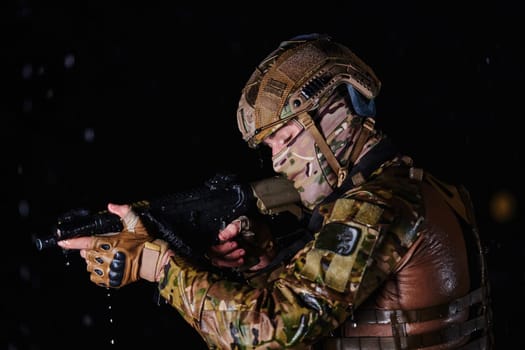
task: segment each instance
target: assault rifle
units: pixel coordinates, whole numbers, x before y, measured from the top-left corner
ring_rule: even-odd
[[[151,234],[168,242],[172,249],[185,256],[194,258],[204,255],[206,249],[217,241],[218,232],[235,219],[246,214],[277,214],[287,211],[299,219],[302,215],[299,205],[300,197],[289,181],[280,177],[274,177],[251,183],[238,182],[236,175],[224,174],[217,174],[197,188],[156,199],[136,202],[131,205]],[[107,211],[100,211],[91,215],[90,210],[78,209],[69,212],[59,218],[52,234],[46,237],[36,239],[35,243],[38,250],[57,247],[57,241],[77,237],[123,231],[123,226],[120,217]]]

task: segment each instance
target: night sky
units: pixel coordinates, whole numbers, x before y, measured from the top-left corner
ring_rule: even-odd
[[[59,215],[73,208],[105,209],[106,202],[132,202],[195,187],[217,172],[229,171],[251,181],[271,175],[270,163],[261,161],[265,154],[247,148],[237,129],[235,113],[241,89],[258,63],[283,40],[302,33],[323,32],[349,47],[374,69],[384,86],[377,100],[377,124],[418,165],[448,181],[463,184],[470,190],[488,259],[493,294],[497,349],[503,349],[512,343],[525,344],[519,332],[523,329],[524,253],[521,169],[524,159],[522,123],[525,46],[522,11],[501,1],[480,3],[465,10],[449,5],[419,7],[348,1],[344,7],[307,8],[303,3],[281,9],[269,2],[231,7],[220,5],[183,5],[151,0],[146,7],[115,1],[68,2],[11,0],[2,3],[0,13],[1,104],[2,196],[3,242],[0,346],[6,349],[97,348],[122,349],[143,344],[173,348],[205,349],[204,343],[173,309],[155,301],[155,286],[144,281],[112,292],[91,283],[83,261],[75,252],[65,256],[60,250],[36,251],[33,239],[49,234]]]

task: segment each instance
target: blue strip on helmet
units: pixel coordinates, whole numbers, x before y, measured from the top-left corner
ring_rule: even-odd
[[[353,86],[347,83],[347,89],[349,93],[353,107],[356,113],[361,116],[369,116],[374,117],[376,113],[375,103],[373,99],[369,100],[363,96],[356,90],[355,90]]]

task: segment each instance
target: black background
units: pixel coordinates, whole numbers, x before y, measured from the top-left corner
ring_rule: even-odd
[[[241,89],[255,67],[281,41],[301,33],[324,32],[350,47],[373,68],[384,84],[377,101],[379,125],[416,163],[446,180],[462,183],[471,191],[488,256],[493,291],[497,349],[525,343],[519,333],[523,326],[523,221],[521,217],[523,149],[522,144],[524,61],[523,17],[517,7],[501,2],[487,2],[461,8],[451,4],[413,6],[375,2],[346,2],[344,6],[323,2],[315,6],[260,3],[237,6],[171,3],[152,0],[140,6],[122,2],[3,1],[0,22],[1,92],[2,215],[3,231],[0,312],[2,319],[0,338],[7,349],[94,348],[121,348],[143,344],[155,346],[205,348],[204,343],[172,308],[154,303],[154,286],[143,282],[110,292],[91,283],[79,254],[63,255],[59,250],[36,252],[33,238],[48,234],[58,215],[72,208],[104,209],[106,203],[135,201],[194,187],[218,171],[233,171],[250,180],[271,174],[268,163],[260,163],[260,155],[243,144],[236,125],[235,112]],[[513,210],[507,218],[497,217],[490,209],[500,195],[506,195]]]

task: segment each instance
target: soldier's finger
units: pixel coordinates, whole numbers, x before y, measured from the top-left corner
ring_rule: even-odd
[[[220,241],[225,241],[229,240],[233,238],[240,232],[241,226],[240,222],[237,220],[235,220],[224,228],[222,231],[220,231],[218,236]]]
[[[109,203],[107,207],[109,212],[116,214],[122,218],[124,218],[128,213],[131,209],[132,208],[128,205],[121,205],[110,203]]]
[[[211,255],[215,257],[221,257],[231,253],[233,251],[238,248],[238,243],[235,241],[227,241],[227,242],[220,244],[212,246],[209,249],[210,256]]]
[[[69,239],[58,241],[59,242],[57,244],[61,247],[65,249],[89,249],[92,247],[93,241],[93,237],[91,236],[87,236],[85,237],[81,237]]]

